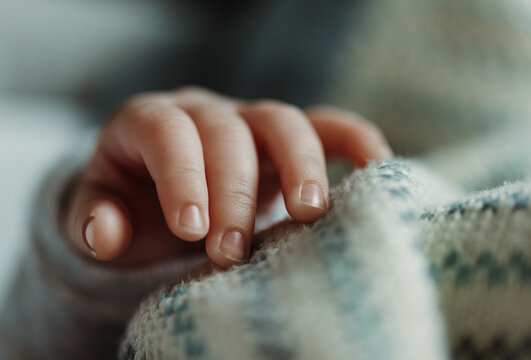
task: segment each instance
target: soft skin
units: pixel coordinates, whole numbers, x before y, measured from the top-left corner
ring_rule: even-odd
[[[98,260],[137,265],[201,250],[205,246],[207,255],[217,265],[225,269],[244,260],[249,256],[257,209],[262,209],[281,190],[289,214],[297,221],[312,222],[326,214],[329,204],[325,157],[344,157],[363,168],[369,160],[391,157],[392,152],[378,128],[358,115],[342,110],[324,106],[303,110],[291,105],[271,100],[249,101],[229,98],[200,88],[183,88],[172,92],[143,94],[129,100],[113,114],[102,130],[95,150],[74,189],[63,223],[69,238],[80,251]]]

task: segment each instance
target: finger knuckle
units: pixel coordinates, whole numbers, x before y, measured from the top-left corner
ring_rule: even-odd
[[[130,117],[133,124],[138,130],[139,134],[151,137],[159,137],[173,132],[181,127],[183,122],[187,121],[185,114],[178,110],[169,108],[155,104],[145,104],[135,108]]]
[[[188,110],[192,117],[200,121],[202,120],[208,126],[214,126],[219,123],[229,123],[231,118],[234,117],[235,113],[221,106],[212,104],[208,106],[200,106],[192,107]]]
[[[217,139],[217,141],[225,142],[229,145],[239,145],[248,146],[251,140],[252,143],[252,135],[248,127],[243,123],[239,123],[213,123],[209,124],[205,130],[209,135],[213,139]]]
[[[133,111],[137,108],[154,103],[160,102],[160,99],[164,98],[164,94],[159,92],[146,92],[134,95],[129,98],[124,102],[123,107],[128,110]]]
[[[185,163],[181,162],[178,166],[175,166],[167,170],[166,175],[169,178],[175,179],[175,178],[179,179],[183,177],[183,176],[196,178],[201,180],[204,176],[204,170],[201,164],[192,162]]]
[[[279,171],[281,174],[285,174],[302,173],[306,174],[313,173],[317,170],[321,171],[322,169],[324,172],[324,166],[325,162],[324,157],[318,154],[311,152],[293,152],[287,156],[279,165]]]
[[[252,105],[253,110],[261,112],[271,113],[277,116],[287,117],[291,117],[298,116],[302,115],[302,111],[297,107],[293,105],[281,102],[276,100],[271,100],[267,99],[265,100],[261,100],[257,102]]]
[[[256,201],[256,197],[252,190],[254,187],[252,183],[243,179],[240,179],[235,181],[231,182],[230,188],[227,194],[231,203],[238,206],[247,208],[247,209],[255,207]]]

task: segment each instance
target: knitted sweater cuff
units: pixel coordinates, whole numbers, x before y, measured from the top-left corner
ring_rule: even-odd
[[[70,195],[72,189],[87,156],[75,156],[64,160],[52,170],[39,191],[33,214],[33,236],[38,261],[53,283],[69,294],[73,304],[83,307],[88,304],[92,309],[99,304],[102,315],[126,319],[138,304],[140,300],[162,284],[169,281],[175,283],[188,277],[192,270],[209,265],[205,255],[187,256],[181,259],[173,259],[132,268],[119,267],[110,263],[99,262],[80,253],[62,232],[59,222],[61,212]]]

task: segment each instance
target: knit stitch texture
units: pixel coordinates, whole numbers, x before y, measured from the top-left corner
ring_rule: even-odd
[[[122,359],[399,359],[446,359],[449,348],[457,358],[482,358],[501,357],[526,358],[530,356],[531,316],[527,305],[531,300],[531,182],[517,182],[436,205],[438,191],[459,193],[448,184],[433,190],[433,176],[420,163],[398,160],[373,164],[364,170],[357,170],[332,192],[333,207],[326,217],[309,226],[282,223],[260,235],[261,245],[248,263],[225,273],[216,273],[197,281],[179,284],[164,290],[145,301],[131,322],[121,349]]]

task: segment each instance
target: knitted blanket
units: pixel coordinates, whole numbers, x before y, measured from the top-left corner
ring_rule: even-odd
[[[257,247],[248,263],[226,272],[215,272],[196,280],[169,286],[145,300],[130,323],[120,350],[121,359],[147,360],[180,359],[405,359],[531,359],[531,140],[530,119],[531,50],[530,35],[531,7],[521,0],[500,1],[406,0],[396,2],[376,0],[368,3],[366,20],[358,26],[357,45],[341,59],[329,101],[358,110],[377,122],[401,154],[416,152],[415,158],[373,163],[368,168],[354,170],[331,192],[332,208],[326,217],[309,226],[283,222],[257,235]]]
[[[440,198],[460,191],[438,181],[418,163],[398,160],[373,164],[364,170],[357,170],[332,192],[333,207],[326,217],[309,226],[283,223],[261,234],[262,243],[249,262],[228,272],[213,274],[200,280],[167,288],[144,302],[131,322],[121,349],[122,359],[447,359],[450,348],[456,358],[491,359],[522,359],[531,357],[531,312],[528,307],[531,300],[531,181],[514,183],[437,204]]]

